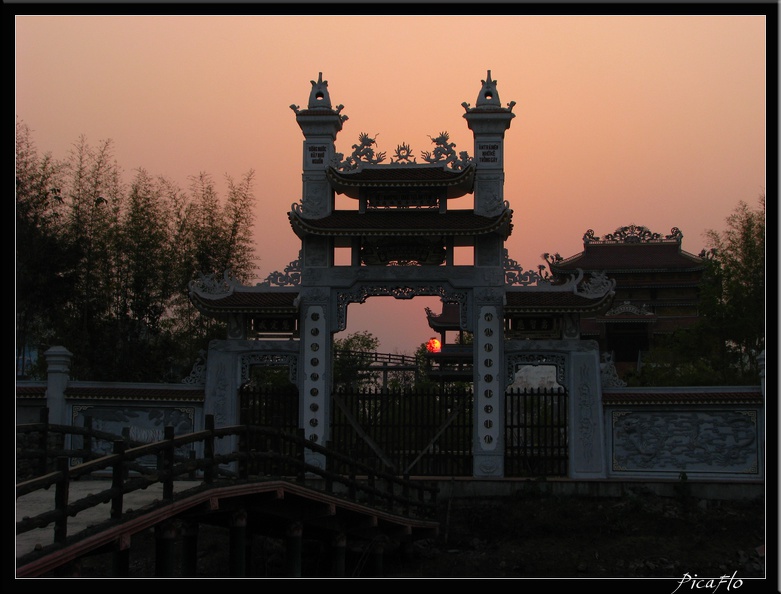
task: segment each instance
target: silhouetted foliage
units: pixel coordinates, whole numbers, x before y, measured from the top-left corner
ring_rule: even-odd
[[[765,254],[765,196],[761,195],[757,209],[752,209],[741,200],[726,221],[728,227],[723,231],[706,230],[708,248],[700,255],[705,258],[706,266],[700,296],[699,322],[693,327],[676,331],[667,338],[659,338],[653,348],[644,359],[640,372],[627,378],[630,385],[752,385],[759,384],[758,358],[765,346],[766,271]]]
[[[188,300],[188,283],[200,274],[221,274],[228,268],[239,281],[248,281],[254,269],[253,244],[251,239],[254,172],[250,171],[238,184],[227,176],[228,196],[221,201],[208,174],[192,177],[190,196],[169,181],[138,168],[128,186],[122,180],[122,171],[114,159],[110,140],[93,147],[81,136],[66,159],[58,163],[48,154],[39,157],[27,124],[16,122],[16,193],[17,359],[31,348],[42,354],[51,346],[63,345],[74,354],[70,375],[75,379],[103,381],[181,381],[211,339],[224,336],[224,325],[199,314]],[[23,377],[44,377],[43,363],[40,356],[38,369],[22,369]]]

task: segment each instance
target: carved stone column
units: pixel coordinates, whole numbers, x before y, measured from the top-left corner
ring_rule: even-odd
[[[474,408],[473,463],[473,477],[504,477],[504,397],[505,379],[503,371],[504,354],[502,291],[498,289],[483,289],[475,291],[474,352]]]

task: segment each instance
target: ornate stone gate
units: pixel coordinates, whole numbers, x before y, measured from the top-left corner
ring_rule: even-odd
[[[554,360],[571,397],[573,476],[603,477],[598,353],[594,344],[578,340],[576,319],[580,312],[598,310],[609,305],[615,284],[597,275],[584,284],[581,275],[554,281],[521,269],[508,256],[504,245],[512,230],[512,211],[504,195],[504,137],[514,117],[514,101],[503,107],[489,70],[473,107],[464,101],[464,117],[474,137],[474,157],[455,148],[446,131],[430,137],[435,147],[420,154],[420,164],[407,143],[398,146],[386,164],[386,153],[378,151],[375,138],[362,131],[349,156],[336,151],[336,138],[347,118],[341,105],[332,106],[327,81],[313,79],[306,109],[291,105],[303,134],[303,185],[301,201],[293,204],[287,218],[301,241],[301,255],[282,273],[274,273],[256,287],[243,286],[226,274],[222,280],[204,278],[191,284],[191,301],[204,313],[227,321],[229,338],[209,345],[206,411],[225,423],[237,422],[238,411],[232,400],[250,364],[288,360],[300,393],[299,422],[308,439],[321,444],[330,439],[333,334],[346,329],[348,306],[378,295],[410,300],[416,296],[439,296],[444,303],[458,303],[458,329],[471,333],[474,401],[473,474],[476,478],[504,476],[504,390],[516,365],[545,357]],[[338,211],[334,202],[337,193],[357,201],[357,209]],[[455,248],[470,248],[472,263],[456,264]],[[349,265],[337,264],[337,250],[349,253]],[[469,208],[453,209],[456,200],[466,201],[473,199]],[[310,451],[308,463],[322,465],[318,455]]]

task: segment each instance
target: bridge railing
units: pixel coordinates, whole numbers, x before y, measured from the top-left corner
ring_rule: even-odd
[[[114,453],[73,465],[67,455],[56,456],[56,470],[16,483],[16,499],[42,489],[55,488],[54,508],[32,517],[24,517],[16,523],[16,535],[54,524],[54,544],[64,544],[68,535],[68,519],[87,509],[111,502],[108,520],[117,520],[123,517],[123,495],[161,482],[163,486],[163,504],[175,501],[174,481],[198,479],[196,490],[228,484],[276,479],[303,484],[310,488],[407,517],[432,518],[436,512],[437,487],[379,471],[295,434],[277,428],[243,425],[215,428],[213,415],[206,416],[206,430],[175,436],[173,427],[165,427],[165,437],[162,441],[128,447],[128,441],[119,437],[113,441]],[[98,473],[111,473],[110,488],[75,501],[69,501],[69,487],[71,482]],[[225,454],[215,454],[215,439],[238,436],[239,450]],[[306,449],[322,454],[326,461],[325,468],[308,464],[303,457]],[[73,433],[74,427],[47,424],[46,431],[53,433]],[[252,474],[262,461],[272,461],[273,473]],[[186,457],[179,453],[190,444],[201,444],[202,457],[198,457],[192,449]],[[257,445],[261,438],[277,447],[250,449],[249,444]],[[152,456],[158,461],[154,468],[139,462]],[[331,472],[336,466],[351,468],[347,475]],[[17,426],[17,432],[30,432],[31,427]]]

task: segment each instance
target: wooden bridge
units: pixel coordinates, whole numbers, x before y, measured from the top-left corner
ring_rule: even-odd
[[[205,525],[224,527],[229,560],[226,577],[256,576],[251,566],[253,537],[258,535],[281,542],[284,553],[283,577],[301,577],[304,541],[317,541],[319,551],[328,551],[330,562],[324,575],[338,577],[382,574],[382,557],[387,549],[410,546],[416,540],[437,535],[437,488],[404,476],[389,475],[280,428],[245,425],[215,428],[213,416],[207,416],[205,430],[175,437],[168,426],[163,441],[141,444],[83,427],[55,425],[45,422],[17,426],[17,523],[17,578],[73,575],[83,557],[111,553],[113,577],[198,577],[198,527]],[[151,528],[155,534],[155,576],[130,576],[134,537]],[[323,468],[304,462],[304,451],[318,452],[325,461]],[[229,454],[217,454],[219,439],[239,445]],[[112,441],[112,454],[96,454],[97,441]],[[347,549],[364,551],[357,562],[349,566]]]

